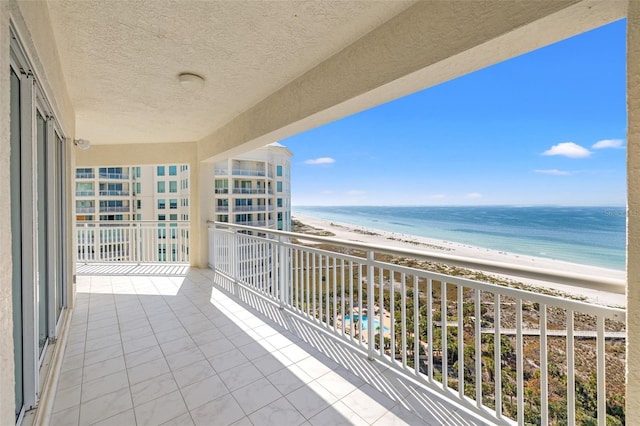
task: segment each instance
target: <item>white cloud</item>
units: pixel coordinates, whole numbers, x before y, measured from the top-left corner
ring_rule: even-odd
[[[330,164],[335,163],[335,159],[334,159],[330,157],[321,157],[319,158],[306,160],[305,159],[304,164],[313,165],[317,165]]]
[[[564,142],[553,146],[549,149],[542,153],[542,155],[549,156],[565,156],[571,158],[583,158],[588,157],[593,153],[585,148],[572,142]]]
[[[623,143],[624,145],[624,140],[620,139],[605,139],[607,140],[602,140],[597,142],[593,145],[592,146],[593,149],[598,149],[613,148],[620,149],[624,148]]]
[[[346,192],[346,195],[353,196],[361,196],[366,194],[366,192],[365,191],[357,190],[350,190]]]
[[[482,198],[482,194],[475,192],[473,193],[469,193],[465,195],[465,198],[472,199],[477,199]]]
[[[536,169],[538,170],[533,170],[537,173],[551,175],[555,175],[559,176],[564,175],[571,175],[571,172],[562,170],[554,169]]]

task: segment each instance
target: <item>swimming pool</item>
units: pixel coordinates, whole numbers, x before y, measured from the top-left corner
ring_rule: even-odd
[[[359,315],[353,315],[354,320],[357,320],[357,325],[353,328],[357,327],[363,331],[368,331],[368,319],[367,315],[363,315],[361,321],[358,321],[360,317]],[[345,328],[350,329],[351,316],[348,315],[344,317]],[[378,318],[374,318],[374,330],[380,330],[380,322]],[[389,331],[388,327],[383,327],[383,331],[385,332]]]

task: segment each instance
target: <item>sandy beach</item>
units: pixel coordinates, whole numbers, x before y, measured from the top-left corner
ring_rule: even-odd
[[[559,271],[576,273],[596,277],[606,277],[620,279],[626,279],[626,273],[622,271],[603,268],[538,257],[529,256],[483,248],[460,243],[397,233],[361,227],[297,214],[293,214],[293,219],[315,228],[321,229],[333,233],[333,238],[368,244],[383,245],[399,249],[418,250],[428,253],[436,253],[494,261],[517,265],[540,268],[551,271]],[[529,279],[517,279],[519,281],[529,285],[548,288],[559,291],[584,297],[590,302],[612,306],[626,307],[625,295]]]

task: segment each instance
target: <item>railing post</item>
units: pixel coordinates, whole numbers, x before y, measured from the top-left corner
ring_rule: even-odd
[[[233,293],[238,295],[239,274],[240,266],[239,264],[241,260],[238,254],[239,249],[238,244],[238,238],[239,234],[235,231],[231,229],[229,233],[231,239],[230,243],[229,256],[230,271],[232,272],[233,282]]]
[[[277,240],[278,242],[278,257],[277,261],[278,265],[278,274],[279,296],[279,305],[280,309],[285,309],[286,293],[286,269],[287,265],[286,256],[286,248],[282,242],[283,237],[279,235]]]
[[[374,275],[374,250],[369,250],[367,254],[367,262],[368,266],[367,279],[367,306],[368,312],[367,319],[368,325],[367,323],[368,330],[367,334],[368,348],[368,359],[373,361],[375,352],[374,343],[374,337],[375,333],[374,326],[374,311],[373,307],[374,303],[375,284]],[[362,319],[362,312],[360,312],[361,317]]]

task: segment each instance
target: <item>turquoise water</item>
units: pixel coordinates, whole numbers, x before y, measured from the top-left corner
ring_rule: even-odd
[[[526,255],[542,257],[620,270],[624,270],[626,259],[626,209],[622,207],[510,207],[500,206],[478,207],[407,207],[353,206],[323,207],[293,207],[291,212],[337,222],[392,232],[433,238]]]
[[[360,327],[362,331],[368,331],[368,319],[367,315],[363,315],[362,320],[358,322],[358,326]],[[350,328],[351,317],[347,315],[344,318],[345,328]],[[374,318],[374,330],[380,330],[380,321]],[[353,315],[353,319],[358,319],[360,315]],[[388,327],[383,327],[383,331],[389,331]]]

